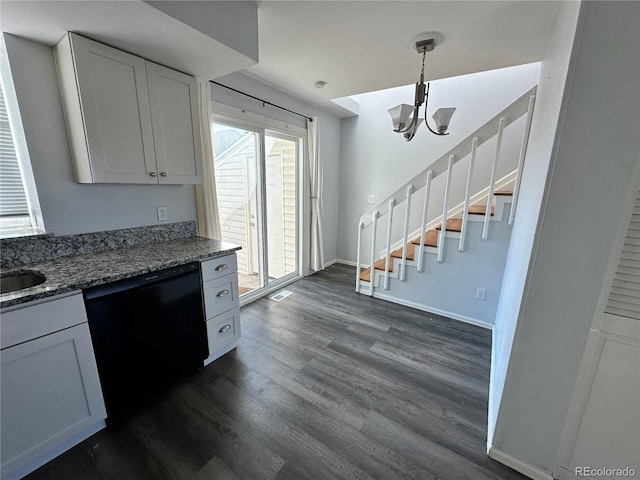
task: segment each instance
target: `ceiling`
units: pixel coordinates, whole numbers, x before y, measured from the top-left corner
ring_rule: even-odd
[[[35,2],[2,0],[2,30],[49,44],[57,42],[67,30],[73,30],[155,60],[191,73],[204,71],[213,78],[243,67],[247,73],[289,93],[340,114],[346,114],[331,103],[330,99],[414,83],[419,75],[420,56],[408,46],[412,38],[421,32],[436,31],[443,35],[444,41],[427,55],[426,78],[436,79],[532,62],[541,60],[562,2],[528,1],[406,1],[402,0],[318,1],[258,1],[259,64],[247,58],[235,57],[231,48],[140,1],[53,1]],[[178,4],[188,10],[204,3],[183,1]],[[322,90],[313,86],[318,79],[328,83]],[[226,58],[230,65],[220,65]]]
[[[258,3],[260,62],[245,69],[250,73],[280,88],[321,104],[329,99],[415,83],[418,78],[421,59],[418,53],[407,46],[411,39],[422,32],[436,31],[444,35],[444,42],[427,55],[426,76],[429,80],[533,62],[541,60],[558,14],[561,2],[525,1],[397,1],[264,1]],[[319,80],[326,81],[327,85],[322,89],[315,88],[314,83]]]
[[[1,31],[53,46],[61,40],[67,31],[72,31],[98,41],[138,55],[153,61],[201,78],[211,79],[233,72],[255,63],[251,55],[229,46],[227,39],[221,40],[222,35],[209,33],[198,24],[198,16],[210,17],[209,25],[217,26],[220,2],[183,2],[191,10],[186,14],[197,18],[192,26],[174,17],[148,2],[137,0],[35,0],[0,0],[0,25]],[[246,8],[239,7],[236,22],[241,28],[246,26]]]

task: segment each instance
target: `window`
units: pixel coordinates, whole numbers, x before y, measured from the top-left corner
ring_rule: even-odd
[[[23,236],[44,233],[44,229],[39,204],[27,151],[25,147],[24,135],[17,107],[17,102],[13,102],[13,110],[10,95],[13,91],[13,82],[11,75],[4,42],[2,42],[2,73],[0,84],[0,238]]]

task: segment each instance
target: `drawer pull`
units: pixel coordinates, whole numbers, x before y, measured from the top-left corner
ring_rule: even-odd
[[[231,327],[231,325],[229,324],[227,324],[225,325],[219,329],[219,333],[224,333],[228,331]]]
[[[228,289],[226,289],[219,291],[216,295],[216,297],[221,297],[225,296],[230,293]]]
[[[222,271],[227,269],[228,267],[228,265],[226,264],[222,264],[215,267],[215,271]]]

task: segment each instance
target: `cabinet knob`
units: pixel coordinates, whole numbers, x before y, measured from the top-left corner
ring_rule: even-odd
[[[157,175],[157,173],[155,172],[151,172],[148,174],[152,177],[156,177]]]
[[[165,172],[161,172],[160,175],[162,177],[166,177],[167,175],[167,173]]]
[[[218,297],[222,297],[225,296],[230,293],[228,289],[224,289],[224,290],[219,291],[216,296]]]
[[[224,333],[230,329],[231,327],[231,325],[229,324],[227,324],[225,325],[219,329],[219,333]]]
[[[217,271],[222,271],[228,268],[228,265],[226,264],[223,264],[216,266],[214,270]]]

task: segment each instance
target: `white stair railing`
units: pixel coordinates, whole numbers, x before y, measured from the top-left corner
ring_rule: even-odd
[[[467,225],[469,213],[471,190],[471,183],[473,172],[476,156],[478,141],[478,137],[474,137],[472,140],[471,154],[468,169],[464,200],[463,215],[461,229],[461,233],[459,245],[459,252],[463,252],[465,250],[465,246],[467,230]]]
[[[393,209],[395,205],[395,200],[391,199],[389,202],[389,210],[387,228],[386,253],[385,270],[384,289],[387,290],[389,289],[389,278],[391,258],[391,251],[390,247],[391,245],[392,223],[393,213]]]
[[[448,215],[448,207],[452,176],[455,157],[453,154],[449,156],[447,171],[444,194],[443,205],[443,210],[441,224],[441,228],[438,241],[438,248],[437,259],[438,263],[442,263],[444,260],[444,250],[447,227]]]
[[[384,288],[389,289],[391,254],[391,236],[393,211],[402,201],[406,201],[402,239],[402,256],[398,271],[400,280],[405,282],[406,276],[408,240],[411,209],[411,197],[415,194],[414,185],[425,185],[420,236],[420,243],[418,247],[416,268],[421,273],[424,269],[424,244],[431,183],[433,179],[446,172],[444,202],[441,220],[441,230],[438,237],[438,262],[444,261],[444,247],[446,235],[446,224],[449,213],[448,205],[453,166],[464,157],[471,155],[467,176],[459,251],[464,251],[470,199],[472,195],[470,190],[477,148],[497,135],[497,142],[491,170],[491,177],[482,235],[483,240],[487,240],[492,208],[493,195],[495,191],[497,168],[504,129],[526,113],[527,117],[519,157],[511,210],[509,217],[509,226],[513,223],[520,182],[535,100],[536,86],[523,95],[430,165],[362,216],[358,224],[357,266],[356,291],[361,290],[361,245],[364,228],[371,227],[371,254],[369,286],[369,296],[374,294],[375,275],[377,222],[384,215],[388,213],[385,251]]]
[[[418,272],[422,272],[424,267],[423,264],[424,246],[424,242],[426,230],[428,208],[431,182],[433,175],[433,171],[429,170],[427,173],[427,178],[425,184],[425,188],[423,206],[423,211],[421,223],[419,242],[418,253],[418,263],[417,268]]]
[[[494,157],[492,164],[488,195],[487,200],[487,209],[486,209],[482,235],[482,240],[487,241],[491,214],[491,206],[495,189],[495,185],[497,173],[497,166],[500,155],[504,128],[506,120],[505,117],[500,117],[498,125],[498,129],[496,147]]]
[[[508,222],[508,226],[512,226],[514,221],[516,208],[520,189],[522,171],[527,148],[531,124],[535,102],[536,96],[532,94],[529,99],[525,128],[522,140],[517,169],[516,179],[513,192],[512,205],[510,211]]]
[[[413,185],[407,185],[406,194],[405,217],[404,218],[402,252],[402,259],[400,275],[400,280],[404,282],[405,281],[406,269],[407,247],[408,240],[409,226],[411,203],[411,199],[413,192]]]

